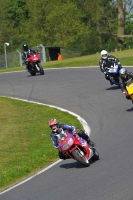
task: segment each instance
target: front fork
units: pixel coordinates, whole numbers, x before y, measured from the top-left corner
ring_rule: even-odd
[[[35,63],[35,65],[38,71],[40,71],[40,68],[39,68],[37,63]]]

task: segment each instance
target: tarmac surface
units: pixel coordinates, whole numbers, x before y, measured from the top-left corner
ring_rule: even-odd
[[[99,68],[95,67],[86,67],[84,68],[77,68],[53,69],[45,70],[45,76],[37,75],[33,77],[26,72],[8,73],[0,74],[0,96],[6,96],[28,100],[56,106],[72,111],[87,121],[91,129],[90,137],[95,143],[100,156],[100,160],[93,163],[89,167],[85,168],[72,159],[59,162],[51,168],[36,176],[30,180],[0,195],[0,200],[72,200],[133,200],[133,113],[131,101],[126,99],[124,95],[117,86],[111,86],[109,82],[104,77]],[[127,70],[133,72],[133,67]]]

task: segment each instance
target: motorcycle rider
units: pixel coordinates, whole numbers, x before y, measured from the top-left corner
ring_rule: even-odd
[[[127,83],[128,85],[128,80],[132,79],[133,81],[133,73],[131,72],[127,72],[127,69],[123,68],[121,69],[120,69],[119,73],[121,78],[120,81],[120,87],[122,91],[126,96],[126,97],[129,101],[131,98],[126,89]]]
[[[22,46],[23,49],[22,54],[22,58],[25,64],[25,68],[28,72],[28,58],[31,52],[34,53],[36,53],[36,51],[30,48],[29,47],[25,42]]]
[[[102,50],[101,53],[101,58],[99,62],[100,70],[105,74],[105,78],[111,82],[110,83],[112,86],[112,82],[109,80],[112,78],[110,77],[109,76],[106,70],[106,67],[110,68],[112,65],[112,63],[116,63],[120,65],[121,65],[120,61],[118,60],[120,59],[118,59],[112,55],[109,55],[107,51],[106,50]]]
[[[61,133],[62,129],[65,131],[66,130],[70,131],[68,132],[72,134],[77,134],[81,137],[86,140],[89,145],[93,147],[95,146],[95,143],[92,142],[86,132],[82,130],[78,130],[75,126],[70,126],[66,124],[59,124],[58,120],[56,119],[51,119],[49,122],[49,127],[50,127],[52,131],[50,136],[52,141],[55,148],[58,148],[58,144],[57,137],[56,135]],[[69,158],[64,152],[60,151],[59,151],[58,155],[60,159],[65,159]]]

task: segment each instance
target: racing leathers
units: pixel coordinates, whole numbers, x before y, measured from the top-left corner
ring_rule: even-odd
[[[51,135],[50,136],[52,141],[55,148],[58,148],[58,142],[57,137],[56,135],[61,132],[62,128],[65,132],[65,130],[69,130],[67,131],[71,134],[73,134],[73,132],[77,133],[79,136],[86,140],[89,145],[94,145],[94,144],[90,139],[86,132],[82,130],[77,130],[75,126],[70,126],[66,124],[60,124],[58,125],[58,129],[57,133],[56,133],[52,131]],[[60,151],[59,150],[58,156],[59,154],[60,159],[65,159],[69,158],[64,152]]]
[[[108,55],[106,59],[101,58],[99,62],[99,64],[101,72],[103,72],[105,74],[105,78],[110,81],[110,78],[107,72],[106,67],[109,68],[111,68],[112,64],[115,63],[120,65],[120,63],[119,59],[118,59],[115,57],[111,55]]]
[[[131,99],[129,95],[128,94],[127,89],[126,91],[126,87],[128,84],[128,80],[132,79],[133,81],[133,73],[131,72],[127,72],[126,77],[125,79],[120,79],[120,83],[119,81],[120,85],[120,87],[122,91],[126,96],[127,99]]]
[[[32,49],[29,48],[28,50],[24,50],[22,53],[22,58],[26,66],[25,68],[28,70],[28,58],[31,53],[36,53],[36,51]]]

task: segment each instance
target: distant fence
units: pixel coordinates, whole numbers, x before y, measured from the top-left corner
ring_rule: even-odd
[[[6,54],[7,62],[7,68],[16,67],[16,66],[20,66],[20,58],[18,53],[17,52],[14,52]],[[2,69],[6,68],[5,57],[5,55],[0,55],[0,69]]]
[[[20,51],[15,51],[17,52],[7,53],[6,56],[6,61],[5,62],[5,53],[4,55],[0,55],[0,69],[5,69],[7,67],[7,68],[19,67],[23,65],[23,63],[21,55],[22,52]],[[64,48],[62,47],[60,48],[63,59],[71,58],[73,57],[77,57],[81,56],[79,50],[75,48]],[[40,52],[41,58],[42,60],[43,55],[42,48],[38,47],[36,47],[32,49],[38,50],[39,54]],[[46,62],[50,61],[49,60],[48,57],[48,53],[46,50],[46,59],[47,57]],[[7,61],[7,66],[6,66],[6,62]]]

